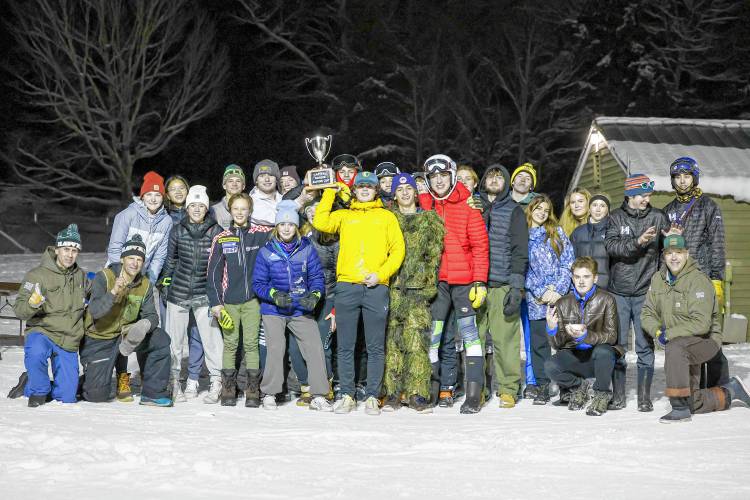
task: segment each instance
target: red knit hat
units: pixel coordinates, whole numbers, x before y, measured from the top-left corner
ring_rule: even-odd
[[[159,192],[163,196],[165,195],[164,178],[157,173],[153,171],[148,171],[144,176],[143,183],[141,187],[140,194],[141,198],[145,194],[149,192]]]

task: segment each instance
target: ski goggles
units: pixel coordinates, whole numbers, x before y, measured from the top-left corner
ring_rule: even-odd
[[[390,176],[394,176],[402,172],[400,170],[393,162],[382,162],[375,167],[374,171],[375,175],[379,178]]]
[[[356,156],[349,154],[342,154],[333,158],[332,163],[334,170],[338,170],[344,167],[360,169],[361,168],[361,164],[359,160]]]
[[[696,161],[689,157],[682,157],[675,160],[670,166],[670,175],[672,176],[676,175],[681,172],[687,172],[694,175],[699,175],[699,169]]]
[[[436,155],[427,159],[424,165],[424,169],[425,173],[429,176],[436,173],[447,172],[455,170],[455,163],[448,157],[444,155]]]

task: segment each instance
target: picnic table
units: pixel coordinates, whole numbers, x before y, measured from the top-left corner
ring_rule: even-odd
[[[12,308],[13,304],[10,300],[11,295],[15,295],[20,287],[21,284],[16,282],[0,282],[0,319],[9,319],[19,321],[19,335],[18,339],[21,345],[23,345],[23,336],[24,322],[15,316],[15,314]]]

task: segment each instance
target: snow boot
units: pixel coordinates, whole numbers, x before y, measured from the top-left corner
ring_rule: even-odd
[[[278,406],[276,401],[276,397],[273,395],[264,395],[262,401],[263,409],[266,410],[274,411],[278,409]]]
[[[432,407],[427,399],[419,395],[413,394],[415,395],[410,396],[408,404],[409,408],[413,409],[418,413],[422,413],[424,414],[433,412]]]
[[[185,398],[197,398],[199,393],[199,382],[200,381],[188,378],[184,392]]]
[[[649,412],[653,411],[653,404],[651,400],[650,393],[653,375],[653,368],[646,368],[638,367],[638,411],[643,412]]]
[[[28,398],[28,407],[33,408],[41,406],[46,403],[48,399],[48,395],[33,395]]]
[[[620,410],[626,408],[626,367],[621,365],[615,364],[613,375],[613,396],[608,406],[608,410]]]
[[[259,388],[260,380],[260,369],[249,369],[246,371],[247,377],[247,381],[245,391],[245,407],[252,408],[259,408],[261,404]]]
[[[210,387],[208,393],[203,399],[204,404],[214,404],[218,403],[222,392],[222,380],[221,376],[210,376]]]
[[[612,393],[608,391],[594,391],[594,393],[590,403],[585,413],[590,416],[600,416],[607,412],[610,401],[612,397]]]
[[[589,399],[589,390],[591,386],[591,382],[584,379],[579,386],[572,391],[568,405],[568,409],[572,411],[578,411],[584,408]]]
[[[570,399],[573,392],[570,388],[560,388],[559,392],[559,396],[558,400],[553,403],[552,402],[553,406],[569,406]]]
[[[673,409],[668,413],[660,418],[659,422],[667,424],[672,423],[687,422],[691,421],[691,413],[689,403],[689,399],[686,397],[670,397],[670,403]]]
[[[7,396],[8,399],[15,399],[19,397],[23,396],[28,379],[28,374],[24,371],[19,377],[18,382],[10,391]]]
[[[501,393],[499,396],[499,408],[511,408],[515,407],[516,403],[515,397],[508,393]]]
[[[475,381],[470,381],[467,385],[466,395],[464,403],[460,406],[460,413],[465,414],[473,414],[478,413],[481,409],[482,390],[483,390],[482,383]]]
[[[432,368],[430,383],[430,402],[433,407],[438,404],[439,397],[440,391],[440,380],[439,376],[440,366],[439,362],[431,363],[431,370]]]
[[[387,412],[392,412],[396,411],[400,409],[402,405],[399,396],[391,395],[386,397],[382,407],[382,411]]]
[[[522,394],[524,399],[536,399],[536,396],[540,388],[536,385],[526,385],[524,389]]]
[[[122,402],[133,402],[134,400],[131,389],[130,384],[130,373],[118,373],[117,376],[117,388],[116,397],[117,401]]]
[[[237,399],[236,398],[236,381],[237,373],[235,369],[221,369],[222,382],[222,386],[220,398],[221,404],[223,406],[236,406]]]
[[[746,406],[750,407],[750,395],[747,388],[739,377],[733,376],[728,383],[721,386],[724,389],[729,393],[729,400],[727,403],[727,407],[731,405],[731,401],[737,400],[743,402]]]
[[[537,390],[533,402],[534,405],[546,405],[550,401],[549,390],[549,384],[543,384],[538,386],[537,385]]]
[[[454,403],[453,391],[453,387],[449,386],[442,386],[439,393],[438,402],[438,406],[444,408],[448,408],[453,407]]]

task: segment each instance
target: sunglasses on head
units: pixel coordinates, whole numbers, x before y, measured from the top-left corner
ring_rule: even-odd
[[[640,188],[645,189],[653,188],[655,184],[655,181],[651,180],[653,181],[645,182],[640,184]]]

